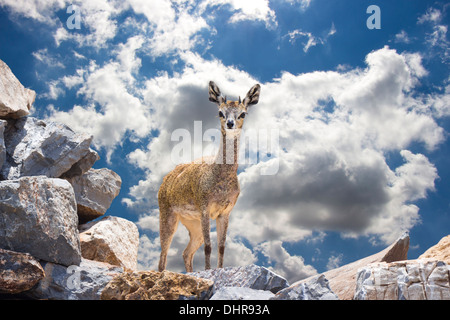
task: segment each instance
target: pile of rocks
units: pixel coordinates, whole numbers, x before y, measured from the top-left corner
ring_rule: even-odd
[[[31,297],[41,299],[52,299],[93,298],[114,276],[126,269],[135,270],[137,265],[138,229],[132,222],[116,217],[106,217],[98,221],[91,221],[104,215],[115,197],[119,194],[122,182],[120,176],[108,169],[91,169],[100,156],[90,148],[93,136],[75,132],[65,125],[50,121],[41,120],[28,116],[36,95],[34,91],[24,88],[5,63],[0,60],[0,247],[0,294],[12,294],[25,293]]]

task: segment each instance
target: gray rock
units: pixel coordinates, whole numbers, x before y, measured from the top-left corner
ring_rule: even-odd
[[[28,292],[27,295],[35,299],[64,300],[99,300],[102,291],[107,284],[112,280],[114,276],[118,275],[123,272],[122,268],[105,263],[83,259],[79,266],[73,265],[68,267],[43,261],[43,266],[46,275],[44,279],[39,282],[37,286]]]
[[[371,264],[362,268],[358,272],[356,289],[354,297],[355,300],[450,300],[450,266],[444,262],[432,259],[420,259],[416,260],[407,260],[388,263],[384,262]]]
[[[16,119],[28,115],[31,107],[34,102],[36,95],[36,93],[32,90],[24,88],[23,86],[15,76],[7,65],[0,59],[0,118],[12,118]]]
[[[7,121],[3,120],[0,120],[0,168],[2,167],[6,159],[6,149],[4,139],[4,131],[7,124]]]
[[[209,300],[268,300],[276,295],[269,291],[257,290],[245,287],[222,287],[216,291],[214,295]]]
[[[270,291],[274,293],[288,286],[287,280],[271,271],[269,269],[252,264],[247,266],[222,268],[190,273],[189,274],[200,278],[209,279],[214,281],[214,292],[223,287],[245,287],[253,289]]]
[[[300,281],[278,292],[271,300],[339,300],[336,294],[330,289],[328,281],[325,276],[323,274],[310,278],[307,282],[303,281]]]
[[[104,215],[114,199],[119,194],[122,182],[120,176],[114,172],[108,169],[91,169],[84,174],[67,179],[73,186],[76,198],[80,225]]]
[[[0,248],[21,252],[29,253],[37,258],[65,265],[79,264],[81,256],[75,198],[72,187],[66,180],[50,178],[43,176],[25,177],[16,180],[0,181]]]
[[[56,178],[62,176],[66,172],[72,169],[80,160],[85,161],[87,156],[92,152],[90,145],[93,137],[86,134],[77,134],[68,127],[64,125],[55,122],[39,120],[31,117],[27,117],[16,120],[9,120],[4,133],[4,137],[6,148],[6,160],[1,170],[2,178],[11,180],[24,176],[33,176],[44,175],[52,178]],[[91,161],[98,158],[94,157],[88,157]]]
[[[0,249],[0,293],[15,294],[31,289],[34,285],[44,278],[44,271],[38,261],[30,255],[26,253],[20,253],[8,250]]]

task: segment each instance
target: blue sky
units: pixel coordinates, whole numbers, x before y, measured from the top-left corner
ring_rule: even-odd
[[[280,168],[275,176],[264,176],[259,173],[269,162],[264,160],[240,168],[241,195],[231,216],[225,260],[227,266],[255,263],[272,268],[292,281],[348,263],[381,250],[405,231],[409,231],[411,238],[409,257],[416,258],[450,231],[449,180],[450,55],[448,30],[450,7],[445,1],[398,0],[394,1],[257,0],[247,1],[223,0],[93,1],[37,0],[0,0],[0,58],[7,63],[23,84],[38,92],[32,116],[63,122],[77,131],[94,134],[94,147],[101,157],[94,168],[108,167],[122,176],[122,190],[107,213],[134,221],[140,229],[139,265],[144,269],[156,269],[159,255],[157,191],[164,175],[175,166],[170,156],[175,143],[170,139],[172,131],[183,127],[193,133],[194,121],[202,121],[203,129],[218,128],[217,108],[207,100],[207,83],[213,79],[229,98],[243,96],[255,82],[262,85],[260,103],[251,109],[245,127],[256,130],[276,129],[279,134],[279,150],[273,154]],[[170,270],[183,271],[181,254],[189,236],[181,225],[173,242],[168,265]],[[371,15],[365,12],[371,4],[380,7],[381,29],[369,29],[365,23]],[[195,269],[204,268],[201,248],[195,257]]]

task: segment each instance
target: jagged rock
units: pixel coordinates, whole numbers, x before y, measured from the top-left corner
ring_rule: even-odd
[[[16,119],[28,115],[31,107],[35,100],[36,94],[33,90],[27,89],[22,85],[4,61],[0,60],[0,118],[12,118]]]
[[[269,269],[252,264],[252,265],[237,267],[232,267],[204,270],[204,271],[189,273],[189,274],[200,278],[214,280],[214,292],[215,292],[222,287],[245,287],[253,289],[270,291],[274,293],[288,286],[287,280],[271,271]]]
[[[4,131],[7,124],[7,121],[3,120],[0,120],[0,168],[2,167],[6,159],[6,149],[4,139]]]
[[[257,290],[245,287],[222,287],[216,291],[214,295],[209,300],[268,300],[276,295],[269,291]]]
[[[94,221],[80,226],[79,229],[80,233],[81,251],[83,258],[99,261],[106,262],[110,264],[124,267],[135,271],[137,267],[137,256],[139,241],[139,233],[136,225],[130,221],[122,218],[108,216],[98,221]]]
[[[102,300],[204,300],[210,298],[212,291],[213,281],[205,279],[200,279],[193,276],[167,271],[160,272],[152,271],[141,271],[139,272],[126,272],[116,277],[108,283],[102,292],[101,297]]]
[[[309,278],[305,281],[303,280],[295,283],[287,288],[280,291],[272,298],[269,300],[339,300],[338,296],[330,289],[329,282],[323,274],[322,274]]]
[[[6,160],[1,170],[2,178],[11,180],[24,176],[35,176],[42,175],[55,178],[59,177],[69,170],[80,161],[86,162],[87,157],[92,161],[98,158],[95,156],[91,157],[87,156],[95,151],[90,150],[90,146],[93,136],[85,134],[77,134],[65,125],[50,121],[45,121],[30,117],[26,117],[16,120],[9,120],[5,130],[4,135],[6,150]],[[84,167],[88,167],[85,162]],[[93,166],[93,162],[89,165]]]
[[[37,258],[52,262],[59,263],[67,266],[80,263],[81,256],[75,198],[72,187],[66,180],[50,178],[43,176],[25,177],[16,180],[0,181],[0,248],[29,253]]]
[[[390,246],[378,253],[343,266],[323,273],[328,281],[331,289],[339,298],[341,300],[352,300],[354,295],[356,284],[356,278],[358,269],[373,262],[390,262],[402,260],[406,260],[409,247],[409,233],[405,233]],[[307,282],[310,278],[302,280]]]
[[[356,289],[354,297],[355,300],[450,300],[450,284],[449,282],[450,266],[440,260],[407,260],[388,263],[384,262],[371,264],[365,267],[361,268],[358,272]]]
[[[82,158],[79,161],[72,165],[70,169],[60,176],[60,178],[68,179],[72,178],[76,176],[80,176],[87,172],[93,165],[96,161],[100,159],[100,158],[97,152],[89,148],[89,152]]]
[[[30,255],[26,253],[20,253],[8,250],[0,249],[0,293],[15,294],[31,289],[34,285],[44,278],[44,271],[38,261]]]
[[[73,265],[68,267],[48,262],[43,262],[43,267],[45,271],[45,278],[39,282],[37,286],[31,290],[27,292],[28,296],[35,299],[64,300],[99,300],[103,288],[116,276],[123,272],[123,268],[96,261],[91,261],[83,258],[79,266]]]
[[[450,235],[447,236],[442,238],[439,242],[439,243],[425,251],[418,259],[433,259],[442,261],[448,263],[446,264],[450,264]]]
[[[77,176],[67,179],[73,186],[77,202],[77,209],[80,223],[85,223],[104,215],[114,199],[118,195],[120,191],[122,181],[119,175],[108,169],[91,169],[81,176]]]

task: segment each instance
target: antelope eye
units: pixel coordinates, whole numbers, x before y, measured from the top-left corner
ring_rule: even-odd
[[[238,119],[242,119],[245,118],[246,114],[246,112],[245,114],[244,112],[240,114],[238,118]]]
[[[224,118],[225,118],[225,115],[221,112],[223,111],[219,111],[219,117]]]

